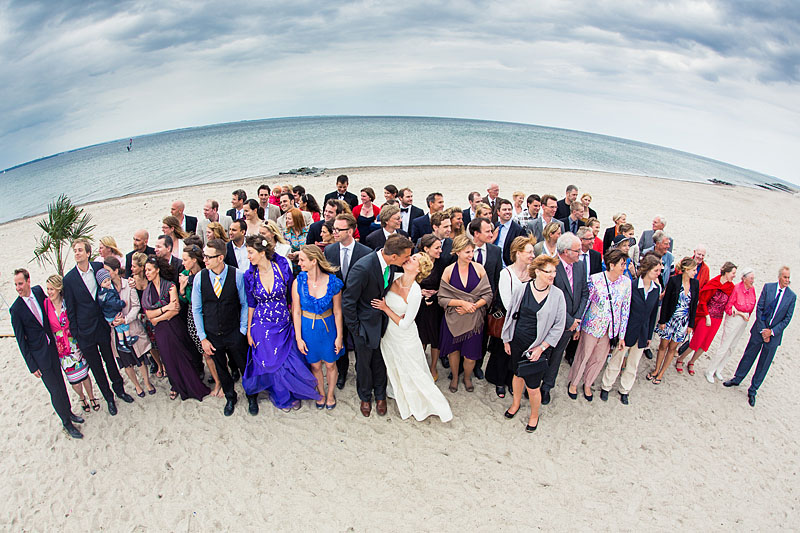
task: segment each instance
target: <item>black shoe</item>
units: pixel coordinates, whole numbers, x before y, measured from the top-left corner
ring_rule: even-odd
[[[84,423],[84,419],[81,417],[72,413],[70,413],[70,420],[72,423],[76,423],[80,424]]]
[[[626,394],[620,393],[620,400],[622,404],[627,405],[629,404],[628,394]]]
[[[63,428],[68,435],[72,438],[77,439],[82,439],[83,435],[72,423],[68,423],[63,426]]]
[[[481,368],[477,367],[476,367],[473,374],[475,378],[481,380],[485,378],[484,373]]]
[[[574,358],[567,357],[563,358],[566,360],[570,367],[571,366],[572,366],[574,359]]]
[[[158,365],[153,361],[150,366],[150,374],[156,374],[158,371]]]
[[[133,403],[134,399],[128,394],[124,392],[121,393],[116,396],[124,401],[124,402],[129,403]]]
[[[649,348],[645,348],[643,352],[646,358],[652,360],[654,356],[652,352]]]
[[[450,367],[450,365],[449,358],[440,358],[442,365],[445,369],[449,369]]]
[[[241,375],[238,369],[235,369],[231,374],[232,381],[235,382],[239,380],[241,376]]]
[[[604,390],[601,389],[600,397],[602,401],[608,401],[608,391]]]
[[[517,413],[512,414],[508,411],[510,410],[506,410],[505,414],[504,412],[504,417],[508,419],[513,419],[516,415]]]
[[[547,405],[549,404],[551,400],[550,391],[549,389],[542,389],[541,392],[541,404],[543,405]]]
[[[567,388],[568,397],[573,400],[576,400],[577,398],[577,392],[575,393],[571,393],[569,390],[569,385]]]
[[[230,400],[232,399],[228,399],[224,408],[223,413],[225,417],[230,416],[233,414],[235,407],[236,403],[236,399]]]
[[[583,394],[585,399],[589,402],[591,402],[593,399],[593,395],[587,395],[584,389]]]
[[[207,383],[210,384],[215,383],[213,376],[209,376],[207,380]]]
[[[258,402],[257,401],[257,397],[252,397],[248,398],[249,403],[249,407],[248,410],[249,414],[254,416],[258,414],[259,410]]]
[[[755,407],[756,401],[756,396],[752,394],[748,394],[748,402],[751,407]]]
[[[113,416],[117,415],[118,411],[115,403],[114,400],[109,400],[107,403],[108,411],[111,416]]]
[[[732,387],[737,386],[740,384],[732,379],[728,380],[723,383],[723,386],[728,387]]]
[[[132,352],[131,348],[127,345],[124,339],[120,339],[122,340],[117,341],[117,347],[118,351],[127,352],[125,353],[130,353]]]
[[[346,374],[340,374],[337,379],[336,385],[339,390],[341,390],[345,387],[347,377]]]
[[[506,390],[504,386],[496,386],[496,395],[500,398],[505,398],[506,392]]]
[[[538,428],[538,421],[536,426],[531,426],[526,424],[525,431],[529,433],[533,433]]]
[[[448,379],[452,381],[453,377],[453,373],[451,371],[448,375]]]

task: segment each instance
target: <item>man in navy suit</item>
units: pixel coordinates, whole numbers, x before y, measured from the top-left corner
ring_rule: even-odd
[[[321,229],[325,222],[333,222],[333,221],[337,215],[342,213],[342,208],[335,200],[330,200],[325,203],[323,211],[323,218],[320,220],[311,224],[308,231],[306,244],[315,244],[321,241]]]
[[[468,208],[462,210],[462,217],[463,223],[465,227],[475,218],[476,208],[479,206],[477,205],[482,203],[482,197],[480,193],[476,191],[471,191],[468,196],[468,201],[470,205]]]
[[[339,175],[336,180],[336,188],[337,190],[327,194],[324,198],[324,203],[331,199],[336,200],[344,200],[350,207],[352,211],[358,204],[358,198],[352,193],[347,190],[349,183],[349,178],[345,175]]]
[[[333,223],[334,227],[333,236],[336,242],[325,247],[324,254],[329,263],[340,268],[335,274],[344,282],[344,287],[347,287],[347,275],[353,265],[373,250],[356,241],[353,236],[357,225],[356,220],[352,214],[344,213],[336,216]],[[349,357],[348,352],[353,349],[353,342],[345,326],[344,338],[346,344],[344,354],[337,359],[338,376],[337,381],[337,387],[341,390],[345,385],[349,367]]]
[[[244,217],[243,206],[245,201],[247,200],[247,195],[245,191],[241,189],[236,189],[232,194],[231,209],[227,211],[226,215],[233,221],[245,218]]]
[[[751,335],[734,377],[724,383],[725,387],[738,386],[748,374],[757,356],[758,362],[748,392],[748,401],[751,406],[755,406],[756,394],[766,375],[776,352],[781,343],[783,332],[790,322],[792,317],[796,301],[796,294],[789,288],[790,280],[790,270],[788,266],[784,266],[780,269],[777,283],[767,283],[763,288],[757,304],[754,323],[750,331]]]
[[[426,202],[430,212],[424,216],[416,218],[411,225],[411,231],[409,232],[412,242],[416,242],[421,237],[432,232],[432,226],[430,220],[431,214],[443,211],[444,207],[444,203],[442,194],[438,192],[430,193],[426,198]]]
[[[408,234],[410,234],[412,224],[415,219],[424,216],[424,212],[419,208],[413,205],[413,191],[409,188],[403,188],[398,193],[398,198],[401,215],[401,229]]]
[[[29,272],[24,269],[16,269],[14,273],[14,285],[19,296],[10,307],[12,327],[21,352],[30,372],[42,381],[49,393],[54,410],[61,420],[64,430],[73,438],[83,438],[82,433],[72,424],[85,421],[71,412],[71,405],[64,381],[54,335],[51,330],[45,310],[45,293],[39,285],[31,287]]]
[[[121,400],[132,404],[133,398],[125,392],[122,378],[119,372],[110,344],[111,334],[110,329],[96,301],[99,286],[96,280],[96,271],[104,267],[101,262],[89,262],[91,247],[89,242],[83,239],[78,239],[72,245],[76,266],[64,276],[62,292],[71,332],[88,363],[99,389],[107,402],[109,414],[113,416],[118,413],[112,389]],[[111,381],[111,388],[108,382],[109,377]],[[105,372],[102,366],[105,362]]]
[[[510,255],[511,244],[516,237],[527,235],[526,231],[513,219],[513,205],[509,200],[501,199],[498,202],[498,219],[496,227],[497,233],[494,243],[502,249],[503,260],[503,264],[507,265],[511,264]]]
[[[564,232],[570,232],[577,235],[577,230],[586,224],[581,220],[584,214],[584,206],[581,202],[576,200],[570,206],[570,215],[560,220],[564,226]]]
[[[196,217],[184,215],[185,205],[183,201],[177,200],[172,202],[170,210],[171,215],[176,217],[181,225],[183,230],[189,233],[197,233],[197,225],[198,221]]]

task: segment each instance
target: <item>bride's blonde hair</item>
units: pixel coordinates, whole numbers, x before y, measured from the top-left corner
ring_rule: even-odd
[[[415,255],[419,256],[418,257],[418,261],[420,268],[419,272],[415,279],[416,282],[419,283],[423,280],[429,276],[433,268],[433,260],[426,252],[421,252]]]

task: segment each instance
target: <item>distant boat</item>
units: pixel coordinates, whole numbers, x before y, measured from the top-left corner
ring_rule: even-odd
[[[127,146],[127,150],[129,153],[132,149],[133,139],[129,139],[129,142]]]

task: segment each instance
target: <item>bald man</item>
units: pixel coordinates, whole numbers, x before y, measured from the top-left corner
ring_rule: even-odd
[[[132,276],[131,267],[132,257],[135,252],[145,253],[147,255],[155,254],[154,248],[148,246],[149,235],[147,231],[143,229],[139,229],[134,232],[133,239],[133,250],[125,256],[125,274],[128,279]]]
[[[171,204],[170,212],[172,216],[175,216],[178,220],[183,230],[188,233],[196,233],[197,227],[197,218],[188,215],[184,215],[185,205],[183,201],[177,200]]]

